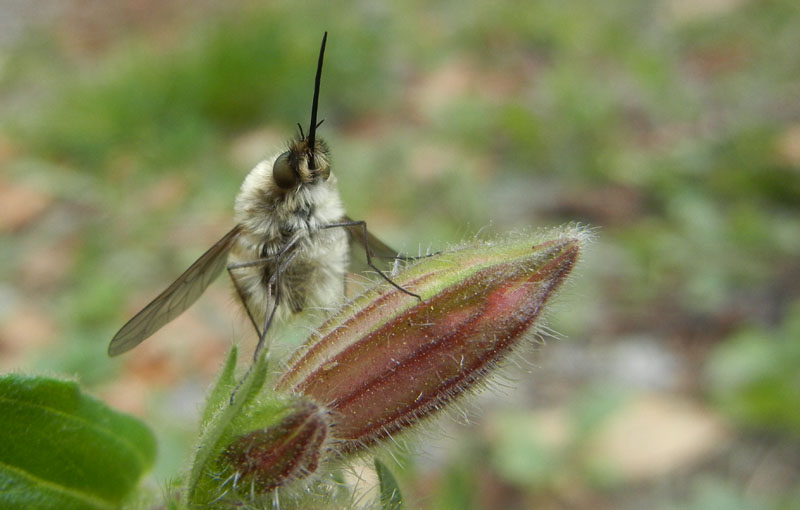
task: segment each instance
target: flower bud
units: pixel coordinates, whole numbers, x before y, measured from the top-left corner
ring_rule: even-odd
[[[279,391],[290,391],[311,398],[331,410],[333,430],[340,452],[351,452],[373,444],[392,434],[406,429],[439,410],[479,382],[535,329],[535,324],[548,300],[569,275],[576,262],[586,233],[573,231],[537,245],[534,239],[522,238],[500,243],[478,243],[423,259],[395,277],[394,281],[403,288],[420,295],[421,301],[387,285],[380,285],[357,298],[324,323],[304,348],[295,355],[275,388]]]
[[[328,414],[319,406],[304,399],[295,403],[290,412],[276,424],[267,428],[255,430],[234,439],[220,456],[220,462],[227,471],[233,470],[234,490],[241,488],[246,493],[264,494],[293,480],[301,479],[316,471],[322,454],[325,450],[325,441],[328,434]]]

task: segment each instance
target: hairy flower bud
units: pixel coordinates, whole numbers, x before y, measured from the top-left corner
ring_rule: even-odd
[[[220,464],[234,473],[230,478],[233,482],[235,491],[241,488],[245,493],[264,494],[291,481],[304,478],[316,470],[320,461],[328,431],[328,413],[317,405],[304,399],[295,403],[290,412],[276,424],[267,428],[255,430],[234,439],[220,456]]]
[[[568,276],[575,264],[586,235],[579,231],[570,231],[538,245],[533,238],[521,238],[499,243],[478,243],[424,259],[395,277],[396,284],[421,296],[421,302],[387,285],[377,287],[357,298],[328,320],[302,350],[294,356],[275,388],[309,397],[331,410],[333,431],[341,452],[351,452],[373,444],[393,433],[401,431],[440,409],[480,381],[532,331],[547,301]]]

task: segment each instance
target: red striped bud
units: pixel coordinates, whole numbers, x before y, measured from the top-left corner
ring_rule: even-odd
[[[232,480],[234,491],[245,493],[263,494],[292,481],[304,478],[316,471],[325,448],[325,443],[328,433],[328,414],[317,405],[304,399],[296,402],[290,412],[276,424],[270,427],[253,431],[234,439],[220,456],[220,462],[227,471],[233,470]]]
[[[573,231],[539,245],[532,238],[500,243],[482,243],[424,259],[398,275],[394,281],[404,288],[421,296],[421,302],[387,285],[376,287],[357,298],[323,324],[305,347],[292,358],[286,372],[276,385],[277,391],[290,391],[312,398],[332,411],[333,430],[341,451],[350,452],[373,444],[393,433],[405,430],[427,416],[443,408],[482,379],[535,329],[536,322],[548,300],[566,279],[576,262],[586,234]]]

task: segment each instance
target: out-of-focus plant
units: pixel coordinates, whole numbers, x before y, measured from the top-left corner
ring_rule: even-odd
[[[800,407],[797,403],[800,392],[800,377],[797,372],[800,365],[800,300],[788,310],[782,326],[776,331],[761,329],[750,329],[738,333],[718,347],[710,358],[707,371],[710,381],[710,391],[717,404],[732,420],[746,426],[795,435],[800,435]]]

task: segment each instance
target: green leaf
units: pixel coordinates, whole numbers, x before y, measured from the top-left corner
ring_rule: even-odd
[[[375,458],[374,462],[376,471],[378,475],[380,487],[380,501],[382,510],[402,510],[404,506],[400,489],[396,480],[391,472],[379,459]]]
[[[101,402],[82,393],[76,383],[40,377],[10,375],[0,377],[0,509],[116,509],[135,487],[139,479],[154,461],[156,449],[154,436],[146,426],[134,418],[114,411]]]
[[[222,374],[211,391],[206,403],[206,408],[202,414],[203,418],[201,430],[190,469],[184,481],[184,495],[181,508],[206,505],[218,496],[219,481],[208,476],[210,465],[214,463],[224,448],[234,436],[242,432],[241,422],[250,418],[253,407],[257,409],[264,406],[253,405],[253,401],[264,386],[269,358],[265,354],[260,357],[238,383],[234,380],[238,352],[234,345],[226,360]]]
[[[236,386],[235,373],[238,355],[238,350],[236,346],[233,346],[230,351],[223,366],[222,371],[216,383],[207,398],[205,407],[201,421],[201,431],[213,417],[217,410],[229,402],[230,397]]]

